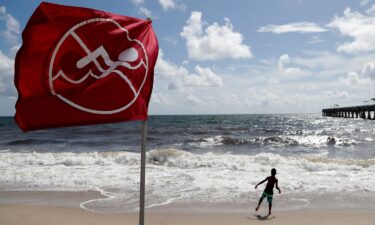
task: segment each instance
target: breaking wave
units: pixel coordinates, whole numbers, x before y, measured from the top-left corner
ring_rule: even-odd
[[[306,169],[307,164],[315,164],[321,167],[320,169],[317,166],[317,171],[323,169],[327,166],[349,166],[367,168],[375,166],[375,159],[360,160],[352,159],[340,159],[328,158],[320,156],[282,156],[277,154],[267,153],[262,153],[254,155],[213,154],[215,153],[196,154],[181,150],[171,148],[169,149],[160,149],[148,151],[146,155],[147,163],[160,166],[175,167],[186,169],[208,167],[220,169],[243,170],[251,170],[256,165],[267,165],[276,166],[280,164],[290,165],[294,163],[296,167]],[[46,167],[61,166],[71,167],[78,166],[114,166],[118,165],[129,166],[138,166],[140,158],[139,153],[127,152],[107,152],[75,153],[24,153],[2,152],[0,155],[0,167],[42,166]]]
[[[170,203],[175,201],[193,203],[207,203],[234,202],[248,204],[248,196],[252,195],[254,199],[258,198],[254,185],[269,175],[271,168],[277,168],[280,184],[284,193],[294,194],[303,196],[307,193],[324,194],[345,192],[360,193],[375,193],[375,180],[372,176],[375,172],[375,159],[360,160],[348,159],[333,159],[316,156],[310,156],[292,157],[269,153],[263,153],[252,155],[217,154],[212,153],[198,154],[171,148],[150,150],[147,154],[147,189],[151,191],[147,193],[149,207]],[[2,176],[0,183],[1,190],[54,190],[62,191],[102,190],[109,198],[101,200],[93,200],[84,205],[87,210],[111,211],[125,210],[130,212],[137,211],[139,184],[140,154],[131,152],[49,153],[27,153],[1,152],[0,157],[0,169]]]
[[[219,135],[209,137],[190,140],[188,141],[191,146],[210,146],[225,145],[229,146],[238,145],[247,145],[270,146],[302,146],[311,147],[334,146],[341,146],[346,147],[351,146],[357,144],[355,140],[346,138],[339,138],[331,136],[323,135],[308,135],[304,136],[300,135],[290,136],[270,136],[250,138],[251,139],[232,137]]]

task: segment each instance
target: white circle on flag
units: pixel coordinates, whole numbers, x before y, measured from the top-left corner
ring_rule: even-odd
[[[137,99],[146,81],[148,72],[148,57],[143,43],[139,40],[130,38],[129,31],[114,20],[109,18],[94,18],[79,23],[68,30],[59,41],[54,50],[49,65],[49,82],[51,93],[67,104],[75,108],[88,113],[97,114],[112,114],[120,112],[129,108]],[[90,79],[90,86],[95,86],[95,81],[102,79],[106,79],[110,76],[118,76],[120,81],[127,87],[127,91],[133,96],[113,107],[103,109],[99,106],[93,106],[93,102],[97,101],[94,96],[89,100],[90,106],[88,106],[81,100],[79,101],[72,97],[79,95],[79,91],[73,94],[69,93],[69,87],[81,86]],[[130,43],[128,48],[124,49],[117,55],[111,55],[111,49],[106,49],[105,45],[97,45],[94,49],[90,49],[85,42],[90,41],[90,37],[95,40],[96,36],[85,35],[83,39],[78,31],[86,26],[94,26],[99,23],[108,23],[112,26],[116,26],[116,32],[123,32],[123,41]],[[55,61],[62,46],[68,42],[73,42],[72,40],[78,44],[84,54],[77,58],[75,63],[71,64],[68,70],[75,72],[80,71],[86,68],[87,71],[78,77],[71,77],[67,72],[62,69],[60,64]],[[135,74],[141,77],[137,85],[134,85],[133,80],[128,74],[124,72],[125,70]],[[106,91],[115,91],[111,87],[107,87]],[[69,61],[75,60],[70,56],[66,54]],[[110,101],[112,99],[103,99],[102,97],[101,102]],[[58,88],[57,81],[59,85],[65,88]],[[55,68],[57,63],[60,68]],[[99,36],[101,30],[97,30]],[[138,70],[142,73],[133,72]]]

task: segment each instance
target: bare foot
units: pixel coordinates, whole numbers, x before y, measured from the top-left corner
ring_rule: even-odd
[[[260,206],[258,205],[255,210],[256,211],[258,211]]]

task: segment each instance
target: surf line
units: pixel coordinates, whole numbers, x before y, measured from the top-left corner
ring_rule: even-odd
[[[184,197],[183,193],[182,195],[178,196],[179,197],[170,198],[165,201],[160,203],[155,203],[147,206],[144,208],[151,208],[153,207],[166,205],[170,204],[175,201],[175,200],[180,199]]]
[[[80,208],[81,208],[87,211],[98,213],[98,211],[85,207],[85,205],[90,203],[93,202],[98,202],[106,200],[110,200],[115,198],[115,196],[111,195],[107,192],[106,192],[102,189],[97,187],[93,187],[90,189],[96,191],[101,192],[99,193],[105,197],[105,198],[92,199],[84,202],[80,203]]]

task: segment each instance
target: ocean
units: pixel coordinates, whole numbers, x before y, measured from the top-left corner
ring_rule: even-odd
[[[241,212],[254,210],[264,185],[255,190],[254,186],[269,175],[272,168],[276,168],[278,172],[277,176],[282,193],[274,195],[274,208],[282,210],[309,208],[358,208],[375,209],[375,127],[375,121],[358,119],[322,117],[318,114],[296,114],[260,115],[180,115],[150,116],[148,125],[146,180],[146,208],[151,211],[176,210],[184,211],[188,209],[206,213],[214,208]],[[99,191],[104,197],[81,202],[80,206],[85,209],[98,212],[134,212],[138,211],[141,128],[141,121],[54,129],[22,133],[11,117],[0,117],[0,191],[28,191],[32,192],[43,191],[74,192]],[[9,200],[0,199],[0,204],[5,204]]]

